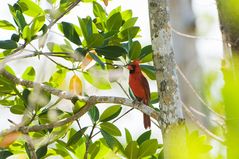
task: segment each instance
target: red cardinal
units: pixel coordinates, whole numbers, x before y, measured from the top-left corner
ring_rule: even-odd
[[[135,60],[128,65],[129,73],[129,85],[134,95],[137,99],[137,100],[142,101],[145,105],[149,105],[150,99],[150,90],[149,85],[147,80],[142,73],[139,65],[139,61],[137,60]],[[143,114],[144,120],[144,125],[145,129],[149,128],[151,127],[150,116]]]

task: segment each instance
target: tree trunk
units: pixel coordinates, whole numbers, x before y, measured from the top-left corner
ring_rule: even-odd
[[[238,105],[239,101],[239,92],[238,94],[239,86],[239,46],[239,8],[239,4],[238,0],[218,0],[217,3],[219,16],[223,38],[224,44],[224,52],[225,58],[222,64],[222,69],[224,77],[224,82],[223,95],[225,107],[226,119],[227,132],[226,136],[227,142],[227,159],[234,159],[239,158],[239,153],[238,149],[239,145],[239,136],[238,138],[239,130],[239,109]]]
[[[160,110],[160,118],[158,122],[162,125],[161,130],[162,130],[164,146],[164,159],[187,159],[186,133],[185,124],[182,111],[182,104],[180,98],[178,84],[178,79],[176,75],[176,68],[173,49],[172,50],[171,41],[172,39],[170,27],[168,25],[169,19],[168,6],[166,0],[149,0],[149,15],[151,31],[151,36],[153,51],[153,58],[154,64],[156,71],[156,77],[158,89],[159,96]],[[181,151],[184,150],[184,153]]]

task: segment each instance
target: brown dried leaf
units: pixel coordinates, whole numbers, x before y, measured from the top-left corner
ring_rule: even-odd
[[[103,1],[106,7],[107,5],[108,7],[108,0],[103,0]]]
[[[19,138],[17,137],[19,137],[23,134],[20,132],[15,131],[17,132],[12,132],[4,136],[0,137],[0,148],[6,148],[13,143]]]

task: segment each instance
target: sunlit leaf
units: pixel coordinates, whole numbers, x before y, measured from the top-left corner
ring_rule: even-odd
[[[23,30],[22,35],[23,39],[28,42],[32,41],[31,40],[32,34],[31,36],[31,31],[29,25],[26,25]]]
[[[101,122],[105,122],[113,119],[117,117],[120,113],[122,109],[123,108],[119,105],[115,105],[113,106],[112,106],[108,108],[101,114],[100,119]]]
[[[92,73],[84,72],[83,75],[86,80],[95,87],[99,89],[105,90],[110,89],[111,89],[111,86],[108,80],[102,76],[97,76],[97,75]]]
[[[134,26],[138,18],[136,17],[132,18],[131,18],[126,21],[121,28],[121,30],[125,30],[126,29]]]
[[[36,72],[35,73],[35,69],[31,66],[29,66],[29,68],[28,66],[22,75],[22,79],[32,81],[34,81]]]
[[[18,3],[20,6],[23,13],[29,16],[34,17],[35,17],[39,15],[43,15],[44,13],[44,12],[40,7],[40,6],[35,3],[31,0],[19,0]]]
[[[132,14],[132,10],[126,10],[122,12],[121,13],[122,19],[125,21],[130,20],[128,19],[132,18],[133,12]]]
[[[45,15],[40,15],[36,17],[33,19],[33,22],[31,26],[31,34],[34,35],[39,31],[40,31],[43,26],[45,22]]]
[[[9,22],[5,20],[0,20],[0,27],[1,29],[10,30],[16,30],[15,26],[13,25]]]
[[[66,76],[66,70],[64,69],[60,69],[58,70],[54,73],[53,74],[50,79],[49,81],[52,86],[54,87],[58,87],[63,83]]]
[[[93,12],[96,18],[97,17],[98,17],[102,19],[102,20],[106,19],[106,13],[102,6],[98,3],[94,1],[93,4]]]

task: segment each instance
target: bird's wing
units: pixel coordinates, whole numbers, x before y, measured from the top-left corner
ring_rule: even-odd
[[[148,105],[150,101],[150,89],[149,84],[147,80],[144,76],[143,74],[140,76],[143,76],[139,79],[142,79],[140,81],[142,86],[144,86],[144,89],[146,97],[145,102],[144,100],[145,104],[147,104]]]

